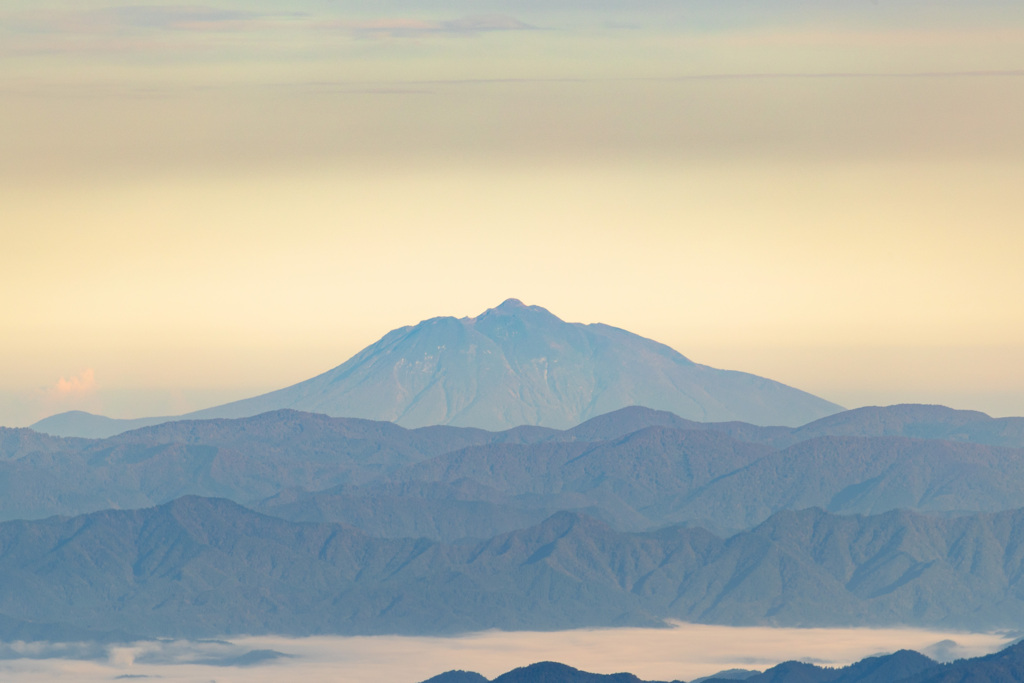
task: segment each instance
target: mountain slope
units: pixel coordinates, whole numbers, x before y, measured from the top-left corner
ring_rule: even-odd
[[[210,637],[233,634],[444,634],[486,629],[535,630],[658,624],[666,618],[706,623],[807,626],[896,625],[987,629],[1016,627],[1024,616],[1024,510],[956,519],[939,519],[900,511],[874,517],[839,517],[816,510],[780,513],[756,529],[724,539],[698,528],[670,528],[650,533],[622,533],[583,515],[561,512],[535,526],[484,540],[448,544],[419,539],[380,539],[337,524],[298,524],[258,514],[224,500],[189,497],[155,508],[0,524],[0,622],[10,631],[47,624],[60,633],[121,632],[146,637]]]
[[[106,438],[132,430],[159,424],[177,419],[169,416],[128,419],[118,419],[76,410],[57,414],[40,420],[31,426],[33,430],[46,434],[57,436],[97,439]]]
[[[510,300],[474,318],[437,318],[394,331],[341,366],[308,381],[262,396],[195,413],[195,417],[233,417],[284,407],[329,414],[389,420],[411,427],[443,423],[497,430],[525,424],[567,428],[595,416],[634,404],[669,411],[685,418],[703,421],[740,420],[757,424],[797,425],[840,410],[838,406],[778,383],[742,373],[717,370],[694,363],[668,347],[614,327],[566,323],[544,309]]]
[[[226,497],[242,502],[264,499],[289,488],[319,490],[354,481],[364,481],[399,467],[457,449],[496,440],[515,442],[523,433],[501,434],[472,429],[441,427],[409,431],[392,423],[333,417],[285,410],[237,420],[194,420],[160,424],[100,440],[54,438],[26,430],[0,429],[0,519],[43,517],[56,514],[71,515],[113,507],[143,507],[189,494]]]
[[[845,411],[817,420],[776,438],[775,445],[786,445],[822,436],[901,436],[909,438],[958,441],[1005,447],[1024,447],[1024,417],[993,418],[979,411],[956,410],[939,405],[902,404],[884,407],[866,407]]]
[[[78,514],[114,507],[129,508],[160,504],[183,495],[219,496],[244,504],[265,500],[263,510],[298,521],[344,521],[381,536],[428,536],[434,538],[484,537],[537,523],[560,509],[579,509],[636,530],[656,525],[622,501],[651,499],[643,479],[669,475],[651,491],[655,496],[676,495],[675,481],[682,485],[709,465],[720,475],[772,452],[767,447],[742,443],[708,430],[688,432],[642,425],[664,423],[666,415],[684,426],[689,423],[671,415],[634,407],[584,424],[583,432],[521,427],[499,432],[440,425],[410,430],[391,423],[281,410],[249,418],[177,421],[139,429],[102,440],[51,437],[26,429],[0,429],[0,520]],[[535,475],[523,469],[533,463],[550,471],[586,451],[588,456],[559,476],[583,479],[574,486],[555,486],[549,499],[511,500],[508,493],[470,480],[431,482],[428,469],[420,479],[407,475],[393,481],[386,478],[406,466],[484,445],[492,447],[494,457],[513,456],[506,461],[510,474],[526,481]],[[622,478],[618,492],[606,492],[588,483],[610,475]],[[634,429],[664,438],[624,439]],[[675,458],[694,462],[695,473],[687,474]],[[614,442],[591,454],[604,437]]]
[[[657,683],[655,682],[646,682],[629,673],[606,674],[596,674],[582,671],[560,663],[552,662],[541,662],[519,668],[494,678],[492,683]]]
[[[179,421],[144,428],[99,441],[51,437],[28,430],[0,429],[0,519],[30,518],[160,504],[186,494],[224,497],[294,521],[341,522],[383,537],[421,536],[449,542],[467,536],[483,538],[536,524],[559,510],[575,510],[602,520],[623,531],[638,531],[685,523],[726,535],[759,523],[780,510],[818,506],[831,512],[874,514],[897,508],[955,514],[1024,507],[1024,450],[952,440],[898,436],[848,436],[863,433],[905,434],[917,424],[960,418],[959,412],[925,406],[893,406],[840,414],[833,425],[819,423],[815,428],[756,427],[745,423],[696,423],[663,411],[630,406],[563,431],[539,427],[518,427],[502,432],[447,426],[407,429],[392,423],[281,410],[249,418]]]
[[[711,518],[727,528],[743,528],[758,523],[779,510],[819,506],[832,512],[874,514],[895,509],[956,513],[979,511],[992,512],[1024,506],[1024,450],[939,440],[910,439],[903,437],[826,437],[810,439],[769,455],[712,482],[690,497],[679,500],[673,513],[678,519]]]
[[[888,655],[870,657],[845,667],[835,668],[827,668],[804,662],[792,661],[784,662],[762,673],[743,679],[749,683],[901,683],[908,678],[927,672],[933,673],[940,667],[937,663],[925,656],[913,651],[902,650]],[[703,683],[726,683],[724,678],[712,677]]]
[[[916,652],[902,651],[888,655],[868,658],[847,667],[831,669],[800,662],[785,662],[758,675],[745,679],[751,683],[1018,683],[1024,680],[1024,644],[1019,642],[999,652],[990,655],[943,664],[939,664]],[[710,678],[705,683],[726,683],[726,679]]]
[[[1018,643],[999,652],[983,657],[958,661],[940,666],[900,681],[899,683],[1016,683],[1024,680],[1024,643]]]
[[[799,425],[842,410],[839,406],[785,385],[753,375],[698,365],[665,345],[608,325],[567,323],[542,308],[511,299],[473,318],[438,317],[392,331],[340,366],[304,382],[260,396],[196,412],[183,417],[199,419],[245,417],[284,408],[348,417],[391,421],[409,427],[443,424],[500,430],[522,425],[568,428],[590,418],[634,404],[672,412],[684,418],[702,421],[743,421],[759,425]],[[154,420],[118,422],[104,418],[91,425],[81,412],[48,418],[34,427],[58,435],[108,435],[112,430],[133,428]]]

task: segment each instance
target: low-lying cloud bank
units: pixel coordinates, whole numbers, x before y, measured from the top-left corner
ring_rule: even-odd
[[[416,683],[443,671],[457,668],[475,670],[489,677],[537,661],[554,660],[601,674],[628,671],[646,679],[689,680],[730,668],[765,669],[787,659],[799,659],[826,665],[844,665],[871,655],[910,648],[942,661],[983,655],[1003,648],[1020,634],[951,632],[908,629],[793,629],[676,624],[671,629],[597,629],[547,633],[490,631],[449,638],[381,636],[375,637],[316,637],[306,638],[252,637],[207,641],[157,641],[110,646],[81,643],[0,643],[0,679],[17,683],[71,679],[85,683],[114,680],[213,681],[220,683],[258,683],[300,678],[308,683],[337,681],[341,675],[347,683]]]

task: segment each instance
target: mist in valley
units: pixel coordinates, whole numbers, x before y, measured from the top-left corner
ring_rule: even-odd
[[[589,629],[554,632],[483,632],[448,638],[384,636],[287,638],[270,636],[198,641],[167,640],[111,645],[80,643],[12,643],[0,647],[0,678],[15,683],[73,680],[85,683],[116,680],[158,680],[170,682],[265,683],[290,679],[313,683],[343,681],[347,683],[417,683],[445,671],[455,669],[475,670],[490,679],[517,667],[548,659],[600,674],[627,671],[647,680],[689,680],[733,668],[764,670],[780,662],[795,659],[823,665],[845,665],[868,656],[910,648],[940,661],[985,655],[1005,647],[1020,634],[956,632],[912,629],[810,629],[716,626],[676,623],[666,629]]]

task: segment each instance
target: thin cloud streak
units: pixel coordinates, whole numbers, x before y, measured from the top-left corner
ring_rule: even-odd
[[[325,21],[315,24],[314,28],[323,31],[336,31],[349,33],[356,37],[364,37],[413,38],[434,35],[459,35],[470,36],[483,33],[538,30],[536,27],[509,16],[501,15],[468,16],[452,20],[428,20],[412,18],[387,18],[365,21]]]
[[[10,14],[3,19],[7,28],[21,34],[99,34],[123,32],[127,30],[149,30],[204,33],[208,32],[235,31],[252,28],[264,28],[268,20],[295,19],[300,27],[313,30],[339,30],[361,35],[377,34],[393,36],[412,36],[436,34],[471,35],[488,32],[537,30],[537,27],[510,16],[498,14],[465,16],[446,20],[424,19],[413,17],[384,17],[354,21],[316,19],[306,12],[261,12],[225,9],[199,5],[169,5],[161,6],[127,5],[99,9],[74,11],[38,10]]]
[[[289,17],[304,17],[305,13],[266,13],[225,9],[195,5],[173,5],[159,6],[127,5],[93,10],[74,11],[41,10],[18,13],[7,17],[5,22],[8,27],[20,33],[52,34],[99,33],[117,32],[131,29],[204,32],[209,31],[230,31],[248,27],[266,19]]]
[[[200,6],[140,6],[116,7],[96,12],[95,16],[108,20],[112,25],[139,28],[148,28],[166,30],[201,30],[237,28],[268,15],[249,11],[226,10]]]
[[[645,80],[666,81],[715,80],[806,79],[869,79],[873,78],[886,79],[951,78],[1004,77],[1024,77],[1024,69],[1018,70],[943,71],[923,72],[815,72],[739,73],[697,74],[673,78],[651,79]]]
[[[498,84],[627,83],[673,83],[697,81],[835,79],[917,79],[966,78],[1015,78],[1024,77],[1024,69],[1011,70],[925,72],[767,72],[694,74],[674,77],[577,77],[569,78],[547,77],[521,78],[472,78],[393,80],[370,83],[361,80],[309,81],[268,83],[259,87],[272,90],[278,88],[291,90],[345,88],[344,92],[365,93],[423,93],[416,86],[465,86]]]

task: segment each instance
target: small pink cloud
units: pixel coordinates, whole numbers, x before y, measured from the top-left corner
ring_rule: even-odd
[[[94,370],[90,368],[85,370],[77,376],[72,376],[69,378],[61,377],[54,386],[49,389],[50,396],[55,399],[76,398],[94,395],[97,387]]]
[[[38,386],[33,390],[24,393],[21,400],[26,412],[31,414],[34,421],[68,410],[81,410],[102,414],[103,402],[95,372],[92,368],[87,368],[78,374],[60,378],[53,384]]]

